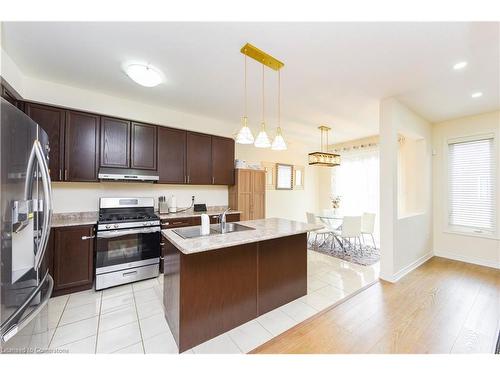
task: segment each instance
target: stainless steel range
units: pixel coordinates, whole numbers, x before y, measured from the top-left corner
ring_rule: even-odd
[[[154,198],[100,198],[99,205],[99,216],[97,230],[96,281],[96,290],[107,288],[136,281],[159,276],[160,246],[160,233],[161,229],[159,217],[154,213]]]

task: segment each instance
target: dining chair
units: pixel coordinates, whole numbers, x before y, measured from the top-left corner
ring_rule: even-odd
[[[373,213],[363,213],[362,217],[361,232],[361,237],[364,243],[364,235],[369,235],[371,236],[374,248],[376,248],[376,246],[373,233],[374,233],[375,221],[376,215]]]
[[[308,232],[307,237],[309,242],[309,240],[311,235],[314,234],[314,239],[313,244],[317,246],[317,239],[318,235],[322,236],[323,244],[326,240],[325,236],[330,236],[328,235],[332,234],[332,230],[328,228],[323,228],[321,229],[320,229]],[[318,224],[318,222],[315,214],[310,212],[306,212],[307,223],[310,224]]]
[[[346,247],[345,244],[348,243],[351,249],[353,246],[351,239],[355,240],[354,241],[354,251],[356,248],[356,244],[358,241],[361,250],[361,242],[360,238],[361,234],[361,216],[344,216],[342,226],[339,231],[334,232],[335,236],[341,239],[343,246],[345,252]]]

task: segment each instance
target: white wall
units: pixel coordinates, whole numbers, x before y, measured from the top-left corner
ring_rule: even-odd
[[[2,50],[2,62],[5,62],[0,73],[25,99],[61,106],[178,128],[231,137],[239,125],[239,118],[233,124],[207,117],[176,111],[166,107],[153,106],[146,103],[108,95],[62,84],[32,78],[24,75],[6,53]],[[215,186],[158,185],[138,183],[107,183],[53,183],[54,201],[54,212],[92,211],[97,209],[98,198],[104,196],[156,196],[175,194],[179,207],[190,205],[192,195],[195,195],[197,202],[209,205],[228,205],[227,187]],[[266,213],[268,217],[281,217],[305,221],[305,211],[317,211],[317,169],[306,167],[305,189],[294,191],[266,191]],[[280,152],[258,149],[252,146],[236,145],[236,157],[250,161],[264,161],[303,165],[307,166],[307,153],[311,151],[301,141],[287,138],[289,150]]]
[[[306,212],[317,212],[319,203],[318,184],[318,175],[322,168],[308,165],[308,153],[312,151],[306,146],[294,141],[289,141],[287,151],[274,151],[267,149],[256,149],[255,147],[246,145],[237,145],[236,150],[236,157],[247,161],[270,162],[289,164],[300,165],[305,167],[304,185],[304,190],[266,190],[266,217],[283,217],[295,220],[302,221],[306,220]]]
[[[500,149],[499,145],[500,137],[500,111],[492,112],[453,120],[435,124],[433,128],[433,147],[435,154],[433,161],[434,218],[434,238],[433,245],[435,255],[493,267],[500,268],[500,236],[498,232],[498,226],[500,222],[500,169],[497,168],[497,177],[496,181],[497,199],[496,205],[497,213],[497,229],[496,238],[490,238],[459,234],[449,232],[447,226],[447,197],[446,162],[447,143],[449,139],[474,135],[494,133],[496,137],[497,156],[497,166],[500,165]]]
[[[381,278],[388,281],[395,281],[410,270],[432,255],[432,193],[431,189],[432,173],[432,125],[393,98],[389,98],[381,101],[380,134],[380,196],[381,216]],[[417,201],[422,202],[422,211],[418,213],[413,213],[403,217],[398,216],[398,148],[398,134],[407,135],[418,139],[425,140],[425,151],[423,155],[413,167],[419,176],[424,180],[422,189],[419,188]]]

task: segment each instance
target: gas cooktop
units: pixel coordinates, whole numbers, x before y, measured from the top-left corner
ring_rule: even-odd
[[[160,220],[157,214],[146,212],[130,212],[118,213],[103,213],[99,214],[99,222],[102,223],[130,222],[139,221],[156,220]]]

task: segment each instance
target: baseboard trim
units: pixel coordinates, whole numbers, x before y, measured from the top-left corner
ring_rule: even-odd
[[[427,253],[413,262],[394,274],[389,280],[385,279],[384,280],[389,282],[394,283],[398,281],[406,275],[426,262],[435,255],[432,251]]]
[[[474,257],[466,256],[461,255],[450,252],[444,251],[435,251],[434,254],[436,256],[464,262],[493,268],[500,269],[500,264],[490,261]]]

